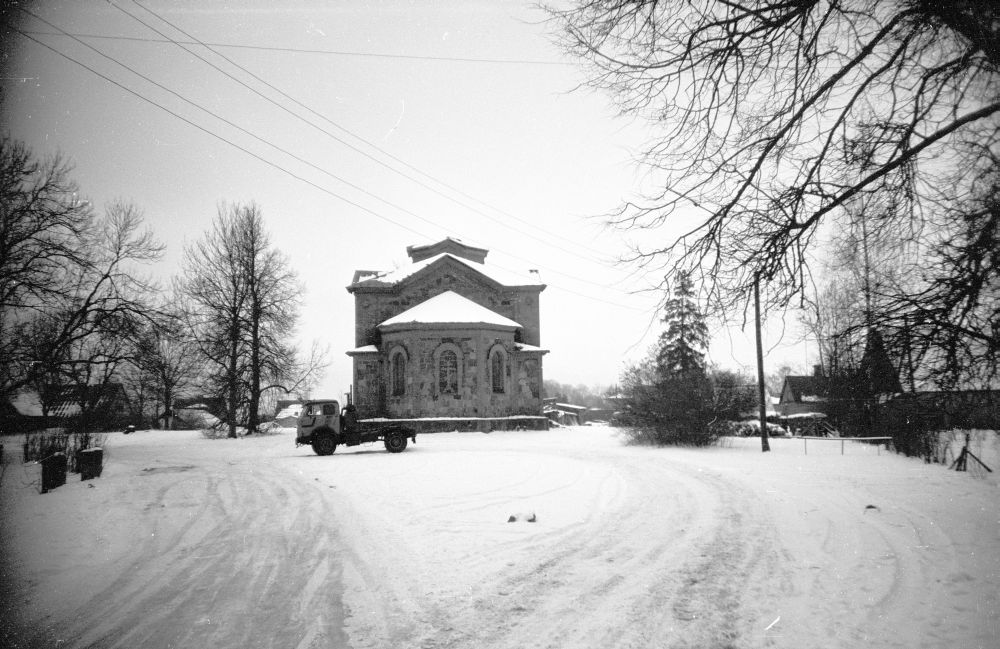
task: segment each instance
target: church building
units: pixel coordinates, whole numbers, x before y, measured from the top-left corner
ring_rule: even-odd
[[[542,359],[547,350],[540,348],[539,296],[545,287],[534,270],[521,275],[485,264],[488,251],[448,237],[438,243],[407,247],[410,265],[388,272],[358,270],[347,289],[355,298],[355,349],[346,353],[353,358],[354,402],[361,418],[437,418],[441,417],[488,418],[542,414]]]

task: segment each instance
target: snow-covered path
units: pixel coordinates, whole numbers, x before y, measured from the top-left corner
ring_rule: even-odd
[[[996,647],[1000,642],[1000,511],[996,479],[982,480],[865,447],[813,444],[803,456],[801,440],[773,440],[774,453],[759,454],[759,440],[736,440],[719,449],[653,449],[622,446],[609,428],[594,426],[540,432],[426,435],[401,455],[389,455],[378,446],[343,449],[323,458],[293,447],[291,433],[254,439],[208,441],[193,433],[146,433],[112,437],[105,475],[93,483],[72,482],[44,497],[20,487],[17,466],[3,480],[4,576],[15,576],[13,620],[43,629],[23,646],[44,646],[57,637],[71,647],[717,647]],[[538,522],[507,522],[509,515],[533,511]]]

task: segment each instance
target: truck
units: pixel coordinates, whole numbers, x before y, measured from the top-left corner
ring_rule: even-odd
[[[384,425],[380,422],[367,422],[363,424],[359,422],[355,406],[349,402],[342,410],[338,401],[334,399],[319,399],[305,402],[302,406],[296,429],[296,446],[309,445],[316,454],[323,456],[333,454],[338,445],[351,446],[382,441],[387,451],[397,453],[404,451],[409,440],[416,442],[416,433],[412,429],[386,421]]]

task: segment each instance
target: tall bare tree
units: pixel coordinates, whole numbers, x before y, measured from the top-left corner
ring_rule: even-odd
[[[270,238],[265,229],[261,213],[257,205],[251,204],[241,211],[239,234],[243,253],[241,258],[247,285],[247,299],[244,324],[249,355],[248,415],[247,434],[258,431],[261,398],[265,391],[275,389],[289,390],[284,383],[293,381],[296,365],[296,350],[291,340],[297,319],[301,289],[286,255],[271,246]]]
[[[3,194],[0,223],[0,395],[5,396],[30,385],[43,394],[52,385],[87,385],[109,381],[114,369],[128,356],[125,342],[138,325],[152,316],[150,296],[156,293],[156,286],[141,275],[141,267],[158,259],[163,247],[143,225],[141,212],[133,205],[119,201],[108,205],[102,218],[96,218],[88,204],[77,199],[77,187],[68,179],[69,166],[59,158],[40,163],[18,142],[0,141],[0,184]],[[80,405],[85,415],[87,404]]]
[[[93,214],[89,203],[78,199],[78,188],[69,176],[71,168],[63,158],[56,157],[43,161],[36,160],[24,144],[4,137],[0,141],[0,396],[4,396],[39,379],[44,373],[42,359],[32,350],[26,349],[26,332],[37,318],[50,311],[52,304],[63,304],[73,292],[73,271],[87,264],[84,240],[93,225]]]
[[[192,303],[186,318],[210,367],[209,379],[225,402],[229,436],[235,437],[238,423],[245,424],[248,435],[258,430],[261,395],[270,390],[291,391],[314,375],[326,361],[323,354],[314,355],[300,364],[292,338],[296,324],[301,289],[285,255],[272,247],[258,205],[221,205],[213,227],[201,241],[186,249],[184,273],[177,288]]]
[[[201,354],[207,362],[206,379],[225,405],[225,414],[229,437],[237,437],[237,427],[246,403],[241,381],[244,366],[241,360],[243,337],[243,315],[247,298],[246,279],[243,272],[239,242],[238,210],[229,211],[221,205],[218,216],[204,238],[184,250],[185,263],[182,276],[177,284],[177,292],[185,297],[189,305],[185,313],[185,319],[197,342]]]
[[[1000,267],[995,263],[1000,142],[1000,6],[976,0],[755,0],[724,2],[709,0],[579,0],[571,8],[550,10],[564,47],[587,62],[591,85],[609,91],[622,111],[654,119],[663,132],[644,152],[654,187],[610,217],[615,226],[649,231],[628,259],[644,267],[702,273],[712,301],[722,310],[744,309],[760,276],[766,305],[780,308],[794,303],[810,283],[806,262],[822,236],[821,227],[853,201],[871,198],[884,207],[865,214],[868,233],[889,232],[914,241],[921,260],[909,269],[909,282],[885,289],[876,318],[884,328],[919,339],[955,371],[969,366],[995,377],[1000,345]]]
[[[200,360],[197,344],[188,338],[183,327],[183,318],[176,308],[165,307],[161,318],[141,331],[135,342],[135,352],[126,383],[134,400],[140,402],[144,397],[156,407],[155,420],[162,419],[164,428],[171,429],[173,425],[174,407],[175,400],[194,387],[200,375]],[[176,296],[170,303],[175,305],[180,301]]]

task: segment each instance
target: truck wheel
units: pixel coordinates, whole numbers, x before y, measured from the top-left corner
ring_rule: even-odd
[[[322,456],[330,455],[334,453],[337,445],[332,435],[328,434],[314,434],[312,437],[311,447],[316,454]]]
[[[384,443],[386,450],[392,453],[398,453],[403,451],[407,446],[407,437],[403,431],[393,431],[386,434],[384,441]]]

